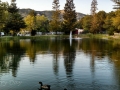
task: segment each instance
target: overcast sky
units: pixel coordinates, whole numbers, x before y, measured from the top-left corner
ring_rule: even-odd
[[[17,6],[19,8],[31,8],[32,9],[41,11],[46,10],[52,10],[52,4],[53,0],[16,0]],[[90,12],[91,4],[92,0],[74,0],[74,3],[76,8],[75,8],[77,12],[80,12],[86,14],[90,14]],[[98,6],[98,11],[105,10],[103,11],[109,12],[114,10],[112,9],[114,4],[111,0],[97,0],[98,4],[97,8]],[[64,9],[64,6],[66,2],[66,0],[59,0],[60,4],[60,8],[61,10]],[[11,0],[0,0],[3,2],[7,1],[8,2],[10,3]]]

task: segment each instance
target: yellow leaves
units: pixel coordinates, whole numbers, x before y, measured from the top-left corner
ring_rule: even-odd
[[[33,29],[38,28],[42,25],[43,22],[47,21],[47,19],[44,15],[40,16],[41,15],[33,16],[29,15],[25,17],[24,20],[27,26],[27,28],[25,29],[29,30]]]
[[[42,23],[47,21],[47,16],[46,18],[43,14],[42,16],[38,15],[36,17],[36,26],[39,27],[43,24]]]
[[[24,20],[27,26],[27,28],[25,29],[30,30],[33,28],[34,28],[34,16],[31,16],[29,15],[25,17]]]
[[[113,27],[114,25],[119,31],[120,29],[120,10],[118,10],[115,12],[116,16],[117,17],[112,18],[113,23]]]
[[[24,19],[26,23],[26,24],[33,23],[33,17],[29,15]]]
[[[36,17],[37,22],[38,21],[46,21],[47,19],[48,18],[43,15],[42,16],[38,15]]]
[[[113,21],[113,25],[117,26],[120,25],[120,17],[116,17],[112,19]]]
[[[116,16],[120,16],[120,10],[117,10],[115,13]]]

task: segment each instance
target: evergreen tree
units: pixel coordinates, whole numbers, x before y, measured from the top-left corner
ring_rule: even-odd
[[[59,11],[59,6],[60,8],[59,1],[60,0],[54,0],[53,3],[53,10],[55,11]]]
[[[98,3],[97,5],[97,0],[93,0],[91,4],[91,12],[92,18],[90,31],[92,32],[90,33],[97,33],[98,27],[98,22],[97,23],[98,20],[97,19],[96,10],[97,12],[97,7]]]
[[[8,12],[13,14],[18,12],[18,9],[16,5],[15,0],[12,0],[11,3],[11,4],[8,8]]]
[[[75,29],[75,24],[77,19],[76,18],[76,14],[75,7],[73,1],[74,0],[66,0],[66,3],[64,8],[63,21],[63,28],[65,31],[67,33]]]
[[[53,12],[52,19],[50,23],[50,29],[51,31],[55,31],[57,35],[57,31],[61,30],[60,29],[60,13],[59,6],[60,8],[59,1],[60,0],[54,0],[53,3]]]
[[[97,1],[98,0],[93,0],[91,4],[91,15],[95,15],[97,10],[97,4],[98,6]]]
[[[110,0],[113,1],[116,5],[115,4],[113,9],[120,9],[120,0]]]
[[[5,24],[5,28],[4,29],[7,34],[10,30],[12,30],[14,34],[13,35],[17,34],[20,30],[21,28],[25,28],[26,26],[24,20],[23,22],[23,17],[18,13],[18,9],[16,5],[15,0],[12,0],[11,4],[8,8],[9,16]]]

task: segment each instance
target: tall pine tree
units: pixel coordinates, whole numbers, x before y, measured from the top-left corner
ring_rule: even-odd
[[[11,4],[8,8],[8,12],[14,14],[12,13],[17,13],[18,11],[18,9],[15,2],[17,0],[11,0]]]
[[[75,6],[74,5],[73,0],[66,0],[66,3],[64,8],[63,21],[63,30],[67,33],[68,33],[73,30],[75,29],[75,24],[77,19],[76,18],[77,16],[75,15],[77,15],[75,10]]]
[[[97,20],[98,22],[97,17],[96,10],[97,12],[97,7],[98,3],[97,5],[97,0],[93,0],[91,4],[91,12],[92,18],[90,32],[93,33],[97,33],[98,25],[98,23]]]
[[[60,0],[54,0],[53,3],[53,11],[52,20],[50,22],[50,29],[51,31],[55,31],[57,35],[57,31],[61,30],[60,29],[60,13],[59,6],[60,8],[59,1]]]
[[[113,9],[120,9],[120,0],[110,0],[113,1],[116,5],[115,4]]]

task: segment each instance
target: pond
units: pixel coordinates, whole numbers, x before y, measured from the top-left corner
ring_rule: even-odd
[[[119,44],[112,41],[107,40],[95,39],[84,38],[80,39],[72,39],[71,41],[68,39],[57,37],[51,37],[53,38],[41,39],[34,40],[32,39],[25,39],[4,41],[0,41],[0,89],[3,90],[37,90],[40,86],[38,82],[42,81],[44,83],[42,84],[47,84],[51,85],[51,90],[64,90],[64,88],[67,88],[67,90],[120,90],[120,46]]]

